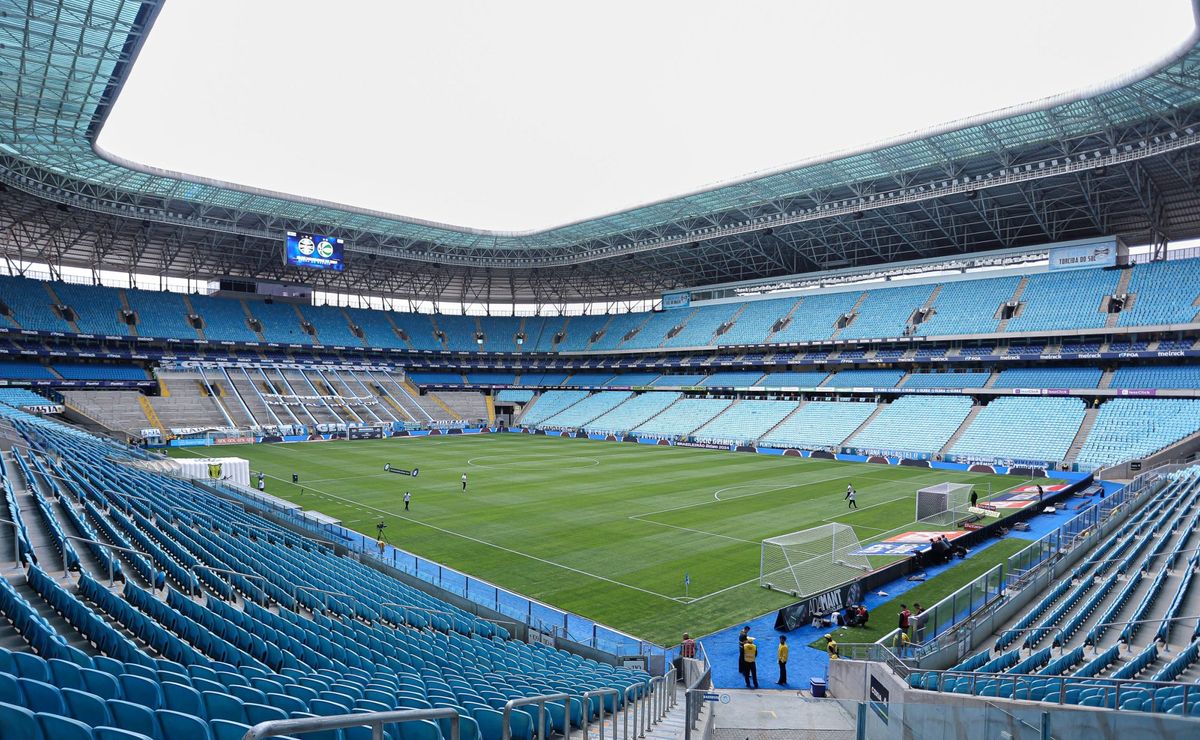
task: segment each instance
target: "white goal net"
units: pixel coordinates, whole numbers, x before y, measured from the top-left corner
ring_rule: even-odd
[[[915,520],[920,523],[927,524],[950,525],[968,514],[970,492],[974,485],[963,483],[941,483],[917,491]]]
[[[867,556],[854,554],[861,549],[861,545],[851,526],[839,523],[833,523],[763,540],[761,545],[759,586],[791,593],[798,598],[822,593],[855,579],[872,569]]]

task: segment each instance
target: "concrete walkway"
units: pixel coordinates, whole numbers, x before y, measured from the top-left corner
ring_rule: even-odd
[[[762,691],[728,689],[719,691],[722,695],[722,703],[713,703],[715,715],[715,739],[721,740],[851,740],[855,737],[856,705],[851,703],[844,704],[833,699],[813,699],[806,691]]]

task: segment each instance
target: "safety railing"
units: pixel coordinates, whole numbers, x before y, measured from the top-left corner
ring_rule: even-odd
[[[21,548],[20,525],[14,521],[6,519],[0,519],[0,525],[11,528],[13,533],[13,559],[15,567],[20,567],[21,563]]]
[[[444,740],[460,740],[460,718],[457,710],[453,708],[400,710],[388,712],[351,714],[306,718],[267,721],[254,725],[243,735],[243,740],[259,740],[263,738],[331,731],[353,727],[369,727],[372,732],[372,740],[385,740],[384,726],[417,721],[449,719],[450,723],[450,737]]]
[[[602,688],[585,691],[582,696],[583,700],[582,723],[582,735],[585,740],[589,737],[590,715],[590,703],[593,698],[598,699],[599,708],[598,719],[599,740],[604,740],[605,714],[605,697],[613,696],[613,740],[616,740],[616,724],[615,720],[616,712],[619,711],[620,691],[614,688]]]
[[[549,694],[512,699],[504,703],[502,723],[502,740],[511,740],[512,735],[511,724],[512,711],[516,708],[522,706],[536,705],[538,717],[538,738],[547,738],[546,729],[546,703],[560,701],[564,702],[565,715],[566,719],[563,730],[564,740],[570,740],[571,734],[571,704],[571,696],[565,693]]]

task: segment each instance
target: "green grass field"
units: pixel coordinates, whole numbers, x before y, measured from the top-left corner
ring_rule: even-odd
[[[681,633],[704,634],[780,607],[794,599],[757,586],[761,539],[836,521],[851,524],[863,542],[911,527],[916,489],[943,481],[975,483],[982,497],[1025,483],[1019,478],[726,452],[679,447],[658,447],[539,436],[494,434],[364,441],[235,446],[204,450],[172,449],[173,456],[218,454],[243,457],[268,475],[267,492],[341,519],[346,527],[374,536],[376,522],[385,521],[392,545],[662,645],[677,644]],[[416,479],[383,472],[384,463],[421,470]],[[857,488],[859,509],[848,511],[843,495],[848,482]],[[412,511],[403,512],[403,491],[413,493]],[[689,598],[684,598],[684,572],[691,574]],[[469,490],[462,494],[459,477],[469,475]],[[300,487],[290,484],[293,471],[300,475]]]

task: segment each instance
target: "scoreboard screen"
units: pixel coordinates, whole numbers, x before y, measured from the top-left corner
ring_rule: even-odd
[[[285,265],[315,269],[341,271],[344,267],[344,243],[342,239],[323,235],[291,232],[287,232],[285,248]]]

